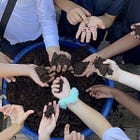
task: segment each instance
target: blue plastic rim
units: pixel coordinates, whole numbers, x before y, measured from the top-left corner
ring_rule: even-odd
[[[71,39],[65,37],[61,37],[59,41],[60,42],[60,46],[62,46],[74,49],[75,48],[77,48],[88,45],[85,43],[80,43],[79,41]],[[38,43],[34,45],[30,46],[27,47],[18,54],[14,59],[13,63],[16,63],[23,57],[27,54],[31,52],[33,50],[40,47],[45,47],[44,43],[42,42],[40,43]],[[112,107],[113,101],[113,99],[111,98],[107,98],[109,99],[106,99],[105,103],[102,108],[101,114],[105,117],[108,117],[110,111]],[[24,124],[23,130],[22,128],[21,132],[32,140],[38,140],[38,134],[34,132],[26,126]],[[88,128],[86,129],[82,132],[81,133],[86,137],[90,136],[93,132],[91,129]],[[2,94],[6,94],[7,84],[8,83],[4,80],[3,79],[2,88]],[[114,82],[111,80],[105,79],[105,84],[111,87],[114,87]],[[91,45],[89,51],[91,53],[95,53],[96,51]],[[63,140],[63,138],[51,138],[51,140]],[[3,100],[3,105],[8,104],[8,101],[7,100]]]

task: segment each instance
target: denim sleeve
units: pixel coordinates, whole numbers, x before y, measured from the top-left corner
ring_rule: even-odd
[[[111,128],[106,131],[103,136],[103,139],[101,140],[130,140],[123,131],[119,128],[115,127],[116,128]]]

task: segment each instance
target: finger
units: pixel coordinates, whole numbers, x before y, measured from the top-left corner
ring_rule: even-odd
[[[56,68],[56,66],[53,66],[51,67],[52,71],[56,71],[57,66]]]
[[[84,12],[86,16],[91,16],[91,13],[87,10],[85,8],[81,7]],[[83,19],[85,22],[84,18]],[[88,23],[88,22],[87,21],[87,23]]]
[[[47,109],[47,105],[45,105],[43,109],[43,113],[42,117],[45,117],[45,113]]]
[[[82,32],[82,30],[80,26],[79,25],[78,31],[76,33],[76,38],[77,40]]]
[[[81,140],[84,140],[84,135],[81,135]]]
[[[86,31],[82,31],[81,36],[81,42],[85,42],[84,41],[86,37]]]
[[[14,77],[8,77],[10,78],[12,82],[16,82],[16,78]]]
[[[56,70],[58,73],[61,72],[62,65],[61,67],[61,65],[57,65],[57,69]]]
[[[67,71],[68,67],[67,65],[64,65],[62,69],[62,73],[63,72]]]
[[[86,43],[89,43],[91,38],[91,33],[90,29],[87,30],[86,39]]]
[[[97,38],[97,27],[93,26],[91,30],[94,42]]]
[[[64,130],[64,136],[69,135],[70,134],[70,130],[68,129],[70,129],[70,125],[68,124],[66,124]]]
[[[72,131],[71,133],[72,137],[72,140],[77,140],[77,136],[78,138],[76,131]]]
[[[24,119],[25,119],[29,118],[27,117],[34,113],[34,110],[27,110],[29,111],[25,112]]]

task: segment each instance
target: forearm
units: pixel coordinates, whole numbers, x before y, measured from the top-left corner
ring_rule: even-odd
[[[98,52],[97,55],[101,56],[102,57],[107,59],[119,54],[131,49],[140,44],[140,40],[136,39],[135,39],[130,33],[126,35],[122,38],[112,44],[104,49]]]
[[[129,110],[138,117],[140,118],[140,109],[139,105],[140,107],[140,102],[132,97],[119,90],[116,90],[112,92],[112,94],[115,100],[119,102],[121,104],[126,108]]]
[[[50,140],[50,136],[40,136],[39,134],[39,140]]]
[[[105,28],[109,28],[113,23],[116,17],[117,16],[112,16],[106,13],[102,16],[99,16],[99,17],[103,22],[105,24]]]
[[[0,133],[0,138],[1,136],[2,140],[9,140],[17,133],[21,130],[22,126],[18,125],[11,125],[11,126],[7,128]]]
[[[54,0],[56,6],[62,10],[66,12],[70,11],[68,10],[74,7],[79,6],[73,2],[69,0]]]
[[[12,64],[0,63],[0,78],[14,76],[29,76],[30,70],[30,66],[29,65],[19,64]]]
[[[79,99],[76,103],[72,104],[71,104],[68,106],[70,110],[76,114],[90,129],[92,129],[101,139],[105,131],[112,127],[108,121],[98,112],[90,107],[80,100]]]
[[[140,76],[135,74],[133,74],[129,72],[122,70],[120,70],[117,81],[130,87],[140,91],[140,85],[139,87],[140,80]]]

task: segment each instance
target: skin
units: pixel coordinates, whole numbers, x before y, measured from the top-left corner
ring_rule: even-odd
[[[140,110],[139,105],[140,107],[140,102],[134,98],[115,88],[107,87],[109,86],[100,85],[97,85],[93,86],[87,89],[86,92],[90,94],[91,96],[97,98],[95,99],[108,98],[114,98],[114,99],[125,107],[135,115],[139,118],[140,118]]]
[[[40,79],[38,75],[35,70],[35,68],[38,66],[31,64],[32,65],[18,64],[12,64],[0,63],[0,78],[4,78],[8,81],[6,82],[14,82],[17,80],[13,77],[12,79],[8,77],[17,76],[27,76],[34,80],[36,83],[42,87],[44,87],[48,86],[48,83],[47,82],[43,83]],[[54,76],[53,72],[52,74],[49,75],[54,79],[51,80],[55,79],[53,78]]]
[[[92,108],[87,105],[79,99],[74,103],[70,104],[67,107],[81,119],[87,126],[91,129],[101,138],[102,138],[105,132],[112,127],[110,123],[98,112]],[[59,99],[61,99],[69,96],[70,91],[70,87],[69,83],[66,78],[62,77],[58,77],[57,79],[56,77],[56,81],[55,79],[52,86],[52,91],[53,95]],[[64,83],[63,82],[63,87],[62,92],[59,93],[59,87],[60,87],[59,83],[60,79],[62,79]]]
[[[0,137],[4,140],[8,140],[10,139],[17,133],[22,129],[24,122],[27,118],[27,117],[33,113],[35,112],[33,110],[29,110],[26,112],[24,112],[23,107],[19,105],[7,105],[2,107],[1,106],[0,111],[4,113],[4,115],[10,116],[11,121],[11,125],[0,133]]]
[[[135,33],[135,31],[132,31],[131,34],[133,36],[137,39],[140,39],[140,35]],[[139,25],[140,27],[140,23],[136,23],[131,25],[131,29],[134,30],[136,28],[135,25]]]

